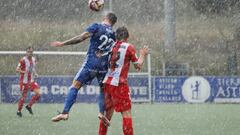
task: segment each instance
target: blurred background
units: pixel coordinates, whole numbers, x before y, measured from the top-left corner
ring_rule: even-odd
[[[108,10],[112,10],[119,17],[115,29],[119,26],[124,25],[128,27],[131,34],[129,42],[135,45],[137,49],[145,45],[150,45],[151,51],[152,75],[169,76],[208,75],[239,75],[240,31],[240,0],[175,0],[156,0],[152,1],[140,0],[115,0],[105,1],[105,7],[103,11],[99,12],[94,12],[89,10],[87,0],[0,0],[0,51],[24,51],[27,46],[33,46],[36,51],[87,51],[90,42],[84,42],[76,45],[59,48],[50,47],[47,43],[58,40],[63,41],[79,34],[84,31],[87,26],[94,22],[101,22],[103,16]],[[41,55],[37,56],[39,63],[38,70],[40,75],[74,75],[81,65],[84,57],[76,56],[47,56]],[[22,55],[0,55],[0,75],[10,75],[15,74],[15,70],[18,61]]]

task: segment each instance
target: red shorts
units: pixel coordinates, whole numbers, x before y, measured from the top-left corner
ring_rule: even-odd
[[[35,89],[39,89],[40,88],[38,84],[34,81],[35,82],[30,82],[32,83],[26,84],[20,83],[20,89],[21,91],[25,91],[29,89],[32,91]]]
[[[117,112],[121,112],[126,111],[130,109],[131,109],[131,100],[130,95],[129,88],[127,84],[119,84],[119,86],[114,86],[107,84],[106,83],[104,88],[105,102],[105,106],[106,110],[112,107],[114,107],[115,111]]]

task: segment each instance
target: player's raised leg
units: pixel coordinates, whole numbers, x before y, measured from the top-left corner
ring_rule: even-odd
[[[51,119],[53,122],[57,122],[62,120],[66,120],[68,119],[70,110],[72,106],[75,102],[77,97],[78,91],[82,86],[82,85],[86,84],[91,81],[95,77],[96,73],[91,71],[86,68],[85,69],[83,64],[83,68],[80,69],[76,75],[73,81],[72,85],[69,90],[67,96],[65,100],[64,108],[61,114],[59,114]]]
[[[81,87],[81,83],[79,81],[75,80],[74,80],[65,100],[64,108],[62,113],[57,115],[58,116],[53,117],[52,120],[53,122],[57,122],[63,120],[67,120],[69,116],[69,112],[73,104],[75,103],[77,96],[78,91]]]

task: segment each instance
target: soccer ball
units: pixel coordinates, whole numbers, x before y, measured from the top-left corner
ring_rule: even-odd
[[[99,11],[103,9],[104,5],[104,0],[89,0],[88,5],[91,10],[95,11]]]

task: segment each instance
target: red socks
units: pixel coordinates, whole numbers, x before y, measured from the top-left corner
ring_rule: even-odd
[[[21,112],[23,105],[27,96],[27,92],[23,91],[22,97],[21,98],[18,103],[18,111]]]
[[[32,97],[28,105],[30,108],[40,97],[40,95],[36,95],[32,96]]]
[[[99,135],[106,135],[107,133],[107,131],[108,127],[104,125],[105,124],[101,121],[103,120],[100,120],[99,131]]]
[[[124,135],[133,135],[132,119],[133,118],[123,118],[123,131]],[[107,133],[108,127],[106,127],[102,121],[100,121],[99,134],[100,135],[106,135]]]
[[[124,135],[133,135],[133,131],[132,122],[132,118],[123,118],[123,131]]]
[[[18,103],[18,111],[20,111],[21,112],[23,105],[27,96],[27,93],[23,93],[22,97],[21,98]],[[32,97],[28,105],[30,108],[40,97],[40,95],[36,95],[32,96]]]

